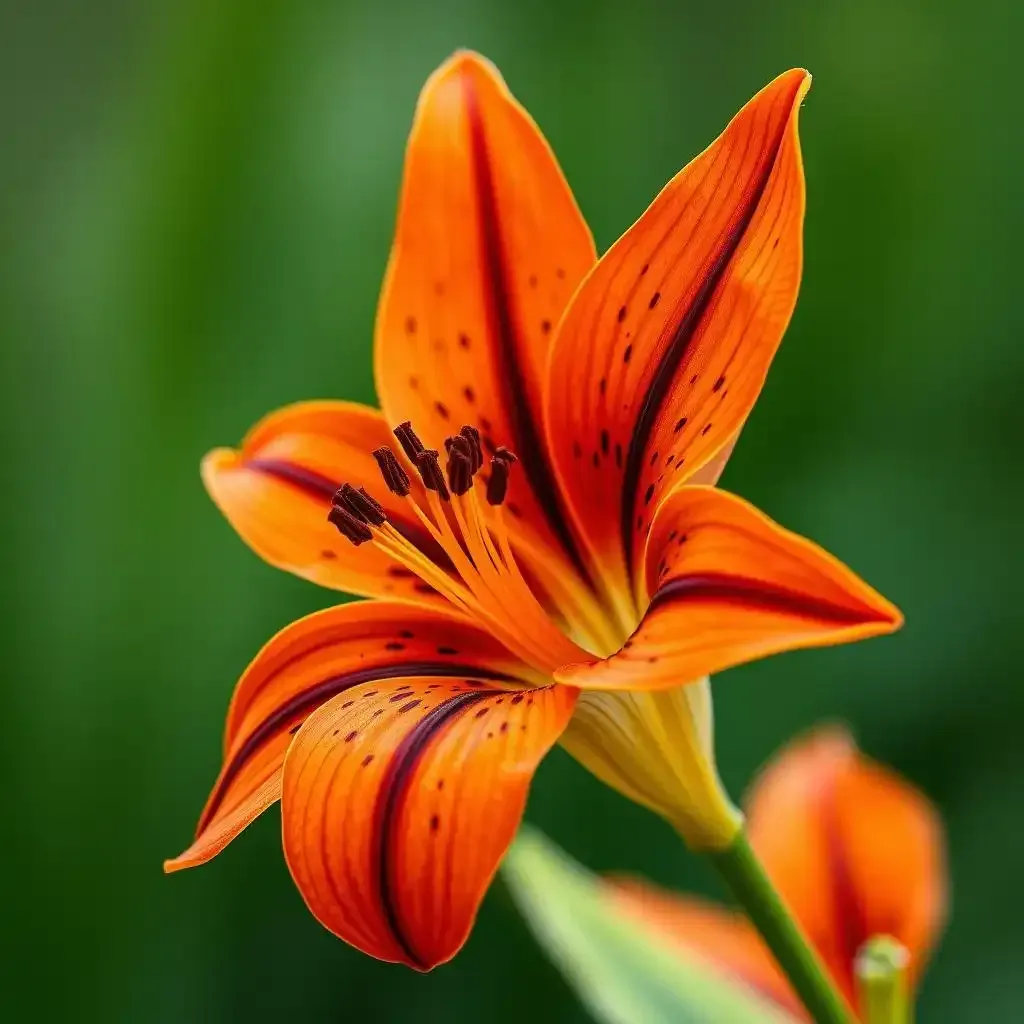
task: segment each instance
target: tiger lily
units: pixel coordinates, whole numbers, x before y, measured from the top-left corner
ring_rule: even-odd
[[[859,952],[875,936],[889,935],[907,951],[906,978],[911,988],[920,977],[945,920],[947,897],[943,827],[933,807],[921,793],[887,769],[860,754],[851,736],[842,729],[824,728],[790,745],[766,768],[748,799],[748,835],[762,862],[820,956],[834,982],[851,1006],[859,1004],[854,966]],[[724,970],[765,994],[789,1011],[804,1018],[806,1013],[758,935],[743,916],[695,898],[668,893],[638,881],[618,881],[610,888],[613,900],[665,939],[709,958]]]
[[[216,449],[203,462],[203,479],[215,502],[245,541],[266,561],[322,585],[374,599],[321,611],[287,627],[262,649],[238,682],[228,713],[222,766],[190,848],[165,866],[172,871],[206,862],[279,797],[286,862],[310,910],[332,933],[375,957],[425,970],[452,957],[465,941],[481,899],[517,828],[536,766],[557,741],[607,783],[666,817],[696,848],[727,845],[741,822],[719,783],[712,747],[709,673],[778,651],[850,641],[891,631],[901,622],[897,610],[835,559],[712,484],[755,400],[794,306],[800,274],[804,191],[796,117],[810,77],[790,70],[753,97],[712,146],[672,179],[636,224],[598,262],[591,236],[547,143],[489,62],[460,52],[433,74],[420,97],[408,146],[395,238],[375,328],[375,376],[383,412],[346,402],[314,401],[285,407],[256,424],[238,450]]]

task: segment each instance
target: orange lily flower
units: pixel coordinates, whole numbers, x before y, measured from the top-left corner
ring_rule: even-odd
[[[790,745],[764,771],[748,800],[750,842],[847,1001],[856,1006],[855,961],[859,949],[871,938],[885,934],[898,940],[908,952],[907,975],[912,987],[919,979],[946,918],[947,892],[943,827],[933,807],[919,791],[885,768],[860,754],[846,731],[828,727]],[[696,898],[667,893],[640,881],[622,881],[612,890],[616,900],[635,916],[673,941],[704,955],[794,1013],[806,1016],[806,1012],[756,931],[743,916]]]
[[[602,260],[550,149],[490,63],[460,52],[433,74],[421,96],[408,146],[396,233],[377,320],[374,369],[383,412],[350,403],[317,400],[280,409],[252,428],[239,450],[216,449],[203,462],[203,478],[213,498],[243,539],[266,561],[323,585],[377,599],[311,614],[274,637],[243,674],[229,708],[222,768],[190,848],[165,866],[172,871],[207,861],[280,797],[287,864],[310,909],[331,932],[376,957],[427,969],[451,957],[464,942],[483,894],[518,826],[533,772],[559,740],[600,778],[667,817],[696,846],[721,847],[734,838],[740,819],[718,782],[712,747],[708,674],[773,652],[850,641],[894,630],[900,613],[842,564],[712,484],[754,402],[795,303],[800,273],[804,194],[796,116],[810,79],[804,71],[786,72],[751,100],[712,146],[678,174]]]

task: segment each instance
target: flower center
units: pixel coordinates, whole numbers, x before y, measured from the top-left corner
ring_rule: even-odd
[[[386,445],[373,452],[388,490],[408,501],[415,516],[442,549],[455,571],[441,566],[403,536],[389,520],[385,509],[364,489],[345,484],[336,492],[328,519],[354,546],[369,542],[446,597],[458,609],[481,624],[515,654],[547,675],[564,664],[592,660],[590,649],[602,647],[587,630],[588,619],[594,625],[593,601],[564,579],[557,597],[559,608],[588,647],[578,645],[554,622],[532,591],[516,562],[505,521],[504,506],[515,455],[505,447],[497,448],[485,471],[479,431],[470,425],[445,440],[446,466],[442,472],[439,451],[425,448],[407,421],[393,431],[425,486],[425,505],[413,495],[409,475],[392,449]]]

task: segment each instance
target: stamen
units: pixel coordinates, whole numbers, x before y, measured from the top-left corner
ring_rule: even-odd
[[[492,459],[490,465],[490,476],[488,480],[486,495],[488,503],[492,506],[501,506],[506,497],[512,461],[500,455],[500,450]]]
[[[356,489],[351,484],[345,484],[339,492],[344,502],[344,506],[358,518],[367,523],[377,526],[383,525],[387,520],[387,515],[383,507],[363,488]]]
[[[373,539],[373,533],[367,524],[340,505],[333,505],[328,514],[328,519],[353,545],[358,546]]]
[[[456,495],[462,495],[469,491],[473,484],[473,477],[470,459],[457,446],[451,445],[447,467],[448,485],[451,492]]]
[[[418,454],[425,451],[425,447],[413,430],[410,421],[405,421],[394,428],[393,433],[399,441],[406,455],[412,463],[416,463]]]
[[[483,464],[483,456],[480,438],[480,433],[478,429],[471,425],[464,425],[460,430],[460,435],[466,440],[470,447],[472,455],[471,462],[471,472],[475,475],[481,468]]]
[[[377,463],[385,483],[391,492],[402,497],[408,496],[410,492],[410,478],[390,447],[383,446],[373,451],[373,456]]]
[[[437,450],[429,450],[425,449],[418,452],[415,456],[415,463],[425,486],[428,490],[436,492],[442,500],[448,501],[450,497],[439,463],[439,454]]]

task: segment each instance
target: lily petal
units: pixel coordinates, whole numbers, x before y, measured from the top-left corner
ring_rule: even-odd
[[[806,1012],[756,931],[743,916],[697,898],[670,893],[643,881],[625,878],[608,880],[608,895],[621,909],[664,939],[686,951],[687,955],[700,955],[800,1018],[805,1018]]]
[[[519,663],[489,634],[441,606],[432,609],[393,602],[369,601],[349,604],[314,613],[286,627],[264,646],[239,680],[228,711],[222,768],[201,816],[193,844],[184,853],[164,864],[168,872],[199,865],[211,859],[280,796],[281,768],[293,736],[309,714],[332,697],[362,685],[412,674],[448,681],[469,677],[510,681],[536,678]]]
[[[811,82],[808,73],[793,69],[771,82],[738,113],[721,136],[667,185],[635,225],[609,250],[578,290],[564,317],[552,350],[545,395],[546,431],[556,469],[592,564],[611,593],[629,589],[658,500],[675,483],[689,478],[733,440],[752,408],[795,304],[801,274],[804,185],[797,129],[798,108]]]
[[[313,915],[333,933],[370,955],[425,971],[451,958],[465,942],[484,894],[519,824],[534,770],[567,725],[577,692],[557,685],[533,690],[493,690],[465,681],[442,681],[410,675],[407,679],[357,688],[332,700],[311,715],[297,735],[285,761],[282,815],[285,856],[294,879]]]
[[[359,404],[339,401],[311,401],[285,406],[262,419],[247,433],[240,450],[216,449],[207,455],[201,468],[209,494],[244,541],[267,562],[326,587],[366,596],[392,597],[421,602],[438,600],[433,589],[370,544],[353,547],[327,520],[332,494],[344,482],[364,487],[384,506],[391,521],[401,532],[444,567],[448,560],[413,515],[407,502],[387,491],[372,453],[375,448],[395,442],[381,412]],[[412,481],[414,497],[421,497],[423,487],[418,479]]]
[[[395,239],[378,313],[375,344],[375,376],[384,413],[393,421],[410,420],[433,448],[465,422],[479,426],[485,450],[504,444],[518,453],[520,464],[509,500],[510,530],[532,533],[556,551],[570,544],[541,440],[541,389],[551,336],[573,291],[597,259],[593,240],[553,154],[534,122],[509,92],[496,68],[477,54],[460,51],[433,74],[421,93],[408,145]]]
[[[903,623],[898,610],[836,559],[810,541],[783,529],[743,500],[713,487],[681,486],[665,500],[655,516],[645,556],[646,592],[653,595],[641,624],[619,652],[600,662],[565,666],[557,671],[556,680],[585,689],[653,690],[674,687],[685,681],[785,650],[839,644],[891,632]]]
[[[770,875],[848,995],[853,1000],[853,965],[858,948],[873,935],[888,934],[899,940],[910,952],[910,980],[918,979],[945,920],[947,896],[943,830],[934,808],[921,793],[890,771],[860,754],[852,738],[842,729],[826,727],[790,745],[763,771],[748,802],[750,839]]]

